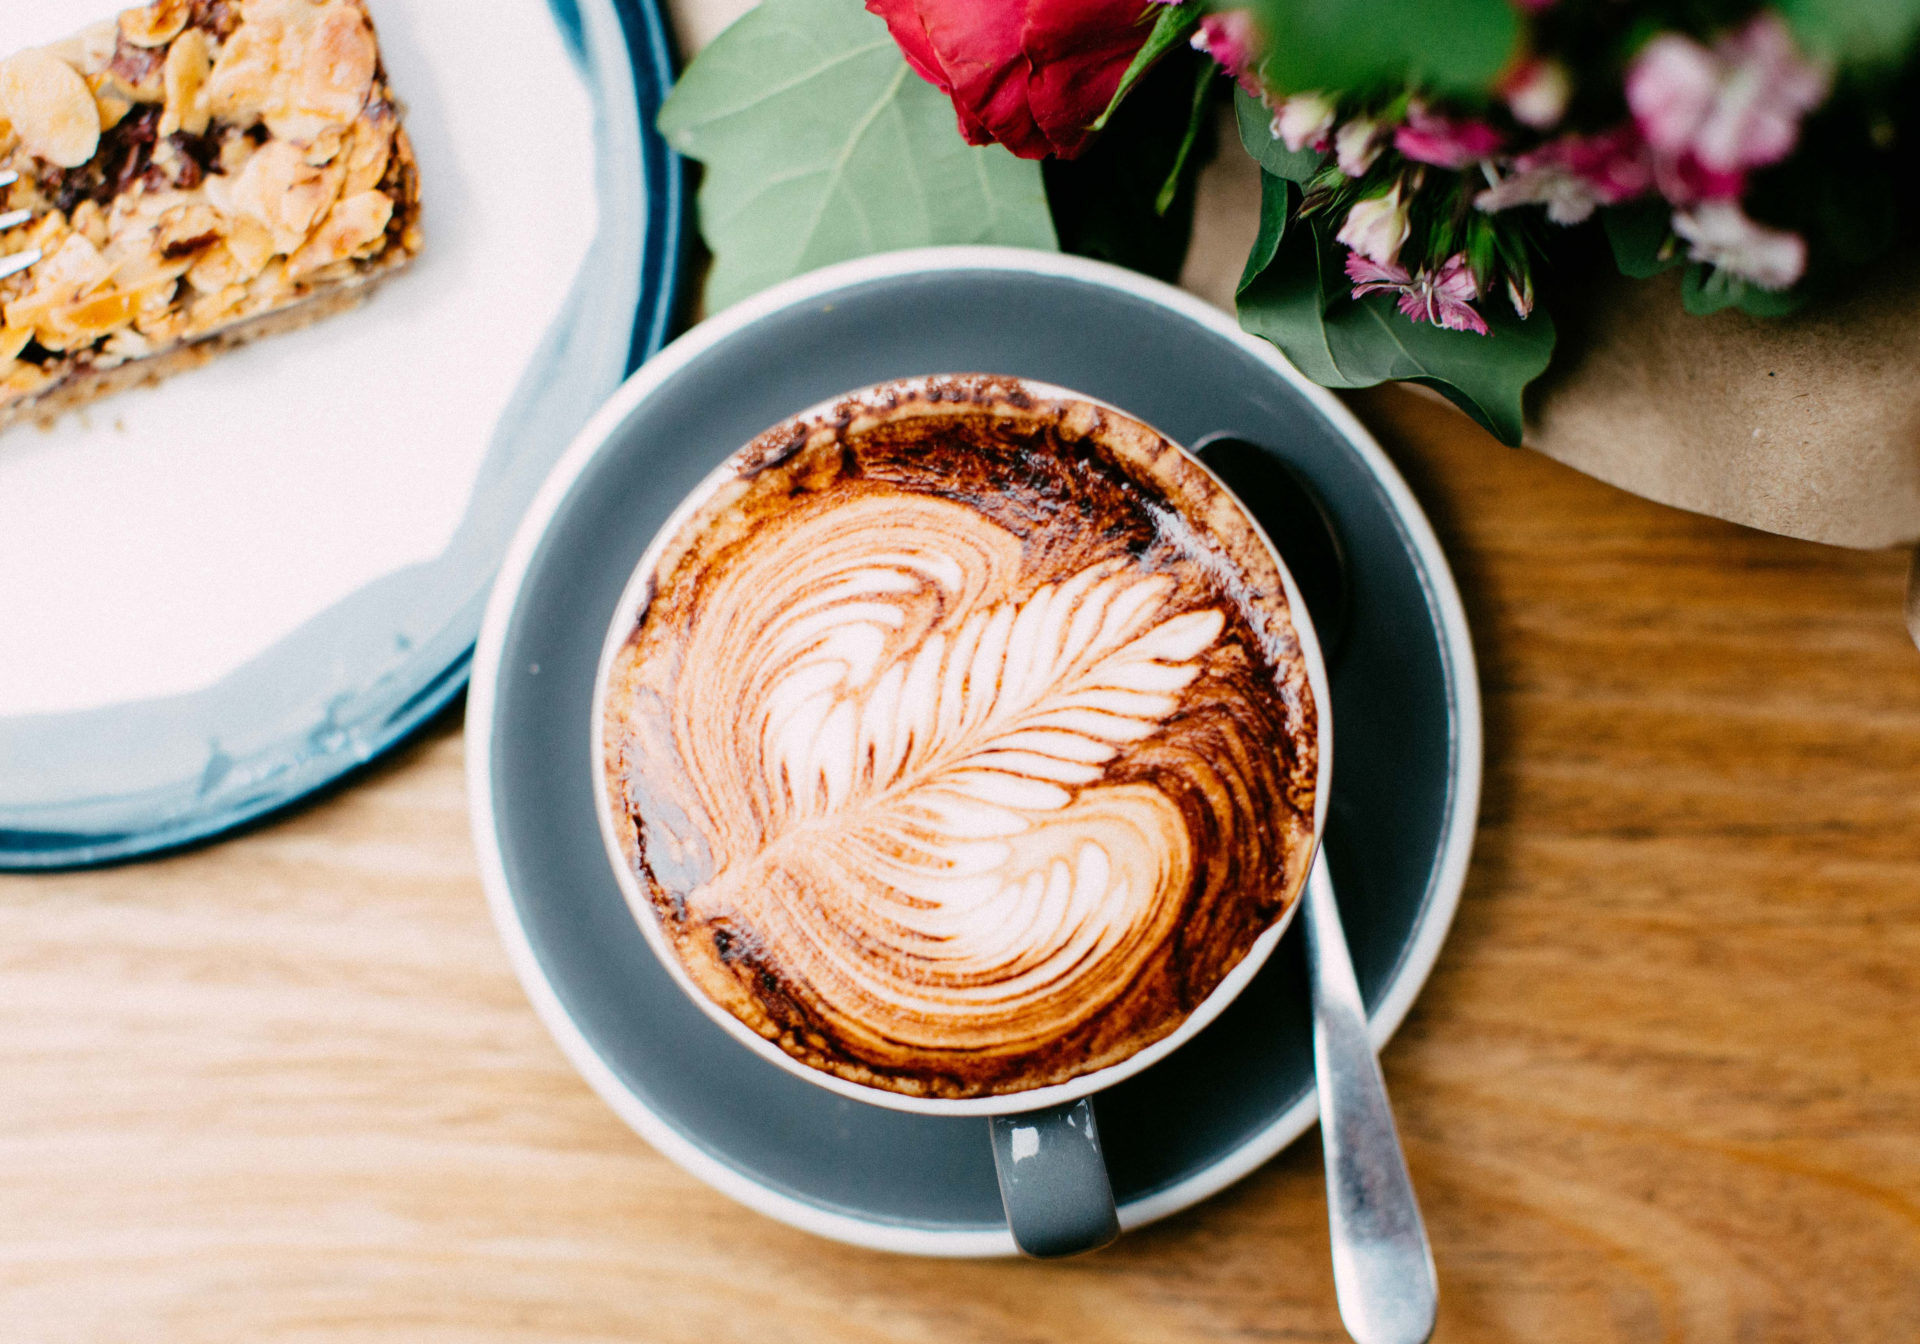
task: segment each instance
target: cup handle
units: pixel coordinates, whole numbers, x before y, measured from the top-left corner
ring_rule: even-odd
[[[1004,1210],[1017,1247],[1025,1256],[1053,1259],[1097,1249],[1116,1239],[1120,1230],[1112,1190],[1099,1139],[1091,1099],[1086,1098],[1039,1111],[990,1117],[991,1140]]]

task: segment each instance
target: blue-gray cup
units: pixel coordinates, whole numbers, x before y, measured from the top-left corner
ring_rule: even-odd
[[[1214,989],[1172,1032],[1116,1063],[1061,1083],[1008,1093],[962,1098],[919,1097],[863,1084],[808,1066],[762,1036],[707,995],[683,966],[621,844],[616,819],[625,813],[608,794],[604,715],[610,668],[645,609],[666,546],[712,495],[737,478],[731,457],[700,484],[664,523],[632,574],[609,622],[594,695],[591,730],[593,781],[600,828],[612,870],[651,948],[674,981],[709,1018],[758,1056],[813,1085],[866,1104],[927,1115],[981,1117],[987,1121],[1004,1208],[1015,1243],[1024,1254],[1046,1259],[1094,1250],[1112,1241],[1121,1229],[1099,1141],[1094,1102],[1097,1093],[1152,1066],[1199,1033],[1251,982],[1279,942],[1297,907],[1299,891],[1291,891],[1281,913]],[[1332,759],[1331,703],[1322,650],[1301,595],[1276,546],[1243,505],[1239,510],[1250,530],[1264,542],[1281,577],[1314,697],[1319,737],[1314,832],[1316,846],[1324,828]],[[1094,397],[1030,380],[1019,381],[1035,399],[1083,401],[1124,416],[1128,413]],[[801,421],[854,397],[884,399],[887,389],[922,382],[909,379],[844,394],[792,418]],[[1183,448],[1182,454],[1211,475],[1205,463]],[[1302,880],[1311,864],[1299,865]]]

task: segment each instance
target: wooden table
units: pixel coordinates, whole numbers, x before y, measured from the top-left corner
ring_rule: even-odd
[[[1822,549],[1667,510],[1488,440],[1451,411],[1403,391],[1357,399],[1431,513],[1465,590],[1485,676],[1489,771],[1482,831],[1452,942],[1385,1062],[1432,1231],[1442,1287],[1441,1341],[1908,1344],[1920,1327],[1920,657],[1898,624],[1903,558]],[[922,1262],[820,1242],[734,1205],[654,1154],[586,1089],[533,1017],[492,934],[468,842],[458,718],[451,715],[349,789],[228,844],[132,868],[0,882],[0,1339],[13,1342],[699,1342],[863,1344],[1337,1340],[1317,1143],[1300,1143],[1231,1191],[1084,1260],[1059,1264]]]

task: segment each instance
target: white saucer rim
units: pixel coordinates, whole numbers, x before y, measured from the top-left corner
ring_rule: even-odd
[[[1457,911],[1477,825],[1483,766],[1482,714],[1476,665],[1462,600],[1430,523],[1403,478],[1370,434],[1336,397],[1301,374],[1270,344],[1241,330],[1229,316],[1176,287],[1106,263],[1061,254],[991,246],[954,246],[888,252],[836,264],[781,283],[716,314],[677,339],[634,373],[585,426],[552,469],[513,536],[488,600],[473,658],[465,734],[470,823],[484,889],[510,962],[534,1009],[567,1057],[601,1098],[655,1149],[698,1178],[768,1217],[827,1238],[874,1249],[932,1257],[990,1257],[1016,1254],[1011,1235],[1003,1229],[938,1229],[891,1223],[828,1210],[752,1180],[681,1135],[626,1087],[569,1016],[541,965],[515,908],[498,840],[491,777],[491,731],[506,635],[531,562],[572,486],[628,415],[681,369],[724,339],[775,313],[863,283],[913,274],[972,270],[1026,272],[1114,289],[1163,307],[1234,343],[1282,377],[1337,429],[1377,479],[1420,562],[1421,583],[1440,620],[1450,707],[1449,740],[1453,763],[1447,825],[1415,931],[1369,1021],[1376,1051],[1392,1037],[1428,978]],[[1121,1227],[1135,1229],[1186,1208],[1240,1179],[1297,1139],[1318,1117],[1312,1093],[1192,1177],[1120,1206]]]

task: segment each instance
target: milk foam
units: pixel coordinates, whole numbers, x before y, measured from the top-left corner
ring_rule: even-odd
[[[1176,535],[1154,521],[1167,505],[1110,465],[994,443],[953,449],[942,430],[928,443],[886,441],[866,459],[825,444],[779,463],[689,522],[608,682],[608,769],[631,823],[632,855],[683,966],[709,996],[807,1062],[880,1085],[954,1096],[1021,1087],[1095,1067],[1171,1030],[1291,897],[1303,872],[1312,803],[1289,792],[1296,772],[1311,772],[1311,706],[1300,716],[1301,669],[1269,660],[1289,656],[1285,601],[1271,568],[1263,586],[1191,527]]]
[[[1216,609],[1164,612],[1172,581],[1105,559],[1016,598],[1018,540],[972,509],[940,499],[893,495],[852,501],[785,520],[747,549],[708,599],[688,642],[689,679],[675,716],[686,768],[726,834],[724,866],[685,899],[690,917],[759,929],[790,972],[804,977],[851,1017],[884,1017],[893,1038],[941,1048],[1003,1042],[1007,1021],[1041,1008],[1052,1023],[1092,1013],[1124,983],[1177,902],[1192,856],[1180,814],[1148,788],[1102,785],[1105,766],[1126,746],[1160,730],[1225,623]]]

